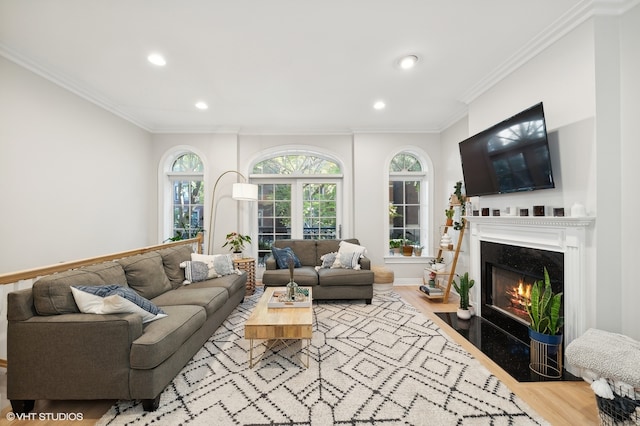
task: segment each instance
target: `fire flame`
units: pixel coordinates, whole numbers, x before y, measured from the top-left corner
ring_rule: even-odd
[[[530,305],[531,293],[532,284],[527,284],[520,280],[517,285],[512,288],[508,289],[507,292],[510,297],[512,306],[516,308],[524,310],[529,303]]]

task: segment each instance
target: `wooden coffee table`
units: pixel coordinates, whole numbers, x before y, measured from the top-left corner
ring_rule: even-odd
[[[286,291],[285,287],[266,287],[263,293],[251,315],[245,323],[245,338],[250,340],[250,369],[254,366],[253,354],[254,346],[254,340],[268,340],[265,350],[256,361],[256,363],[280,340],[288,347],[287,340],[306,340],[306,364],[300,357],[300,361],[307,369],[309,365],[309,347],[312,336],[313,314],[312,306],[300,307],[268,308],[268,302],[275,291]],[[303,287],[309,290],[309,297],[312,301],[312,292],[310,287]]]

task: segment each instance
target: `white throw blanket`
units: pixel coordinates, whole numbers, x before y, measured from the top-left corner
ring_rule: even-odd
[[[573,366],[588,370],[603,378],[619,381],[635,387],[640,387],[640,342],[623,335],[591,328],[580,337],[574,340],[567,346],[565,354],[567,362]]]

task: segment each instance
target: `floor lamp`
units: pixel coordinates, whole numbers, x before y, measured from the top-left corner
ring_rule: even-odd
[[[245,201],[256,201],[258,198],[258,186],[254,184],[246,183],[246,177],[239,172],[234,170],[229,170],[222,173],[217,179],[214,185],[211,201],[211,209],[209,225],[209,237],[208,254],[212,254],[213,247],[213,240],[215,228],[215,217],[216,201],[215,196],[217,187],[222,177],[230,173],[234,173],[240,176],[245,182],[234,183],[232,190],[232,197],[234,200]]]

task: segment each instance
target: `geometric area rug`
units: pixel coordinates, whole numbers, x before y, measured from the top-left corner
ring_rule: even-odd
[[[253,369],[249,369],[248,360],[249,344],[244,338],[244,324],[262,293],[259,287],[255,294],[246,298],[162,393],[158,411],[145,413],[140,402],[119,401],[99,420],[98,425],[464,425],[544,425],[549,424],[428,318],[393,292],[374,296],[371,306],[359,301],[313,301],[314,325],[309,368],[304,368],[297,357],[302,348],[299,342],[286,345],[279,343],[266,354]]]

